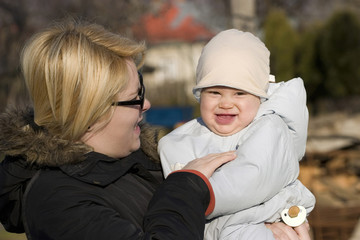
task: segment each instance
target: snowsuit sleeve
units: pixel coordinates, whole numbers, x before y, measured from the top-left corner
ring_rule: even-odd
[[[26,162],[21,159],[16,160],[8,155],[0,164],[0,220],[6,230],[11,232],[20,233],[24,233],[24,227],[22,221],[22,202],[21,200],[23,196],[27,184],[30,180],[35,174],[37,170],[36,168],[32,168],[26,167]]]
[[[27,213],[30,231],[34,228],[30,224],[37,222],[36,233],[37,239],[61,239],[65,240],[78,239],[94,240],[101,239],[118,240],[122,239],[126,240],[157,239],[196,239],[203,240],[205,221],[205,211],[209,203],[210,199],[209,189],[203,179],[196,174],[185,172],[178,172],[170,175],[158,188],[148,206],[148,210],[145,214],[142,228],[138,227],[131,221],[120,213],[107,206],[99,204],[89,197],[89,193],[77,188],[65,190],[65,199],[61,196],[49,198],[49,202],[40,205],[33,209],[31,214]],[[72,201],[65,202],[68,198],[72,198]],[[139,198],[144,197],[139,194]],[[55,209],[54,204],[58,205]]]
[[[297,178],[299,171],[299,164],[294,152],[294,146],[293,139],[284,122],[279,116],[271,114],[262,117],[254,123],[248,130],[243,143],[237,150],[237,158],[233,161],[226,164],[217,170],[210,179],[215,195],[216,202],[214,211],[209,217],[213,217],[230,214],[259,204],[268,200],[286,186]]]
[[[208,207],[210,199],[210,194],[207,188],[204,184],[207,181],[202,181],[194,174],[187,172],[177,172],[170,175],[166,180],[166,184],[161,185],[149,204],[149,210],[145,218],[145,232],[151,236],[151,239],[203,239],[203,236],[205,224],[205,209]],[[206,178],[204,175],[202,179]],[[204,194],[206,198],[202,197]]]
[[[295,146],[294,148],[296,156],[300,161],[305,153],[306,146],[309,115],[306,103],[306,92],[302,78],[295,78],[286,82],[272,83],[269,85],[268,94],[271,96],[268,100],[262,103],[258,112],[257,117],[270,114],[277,114],[284,121],[293,137]]]

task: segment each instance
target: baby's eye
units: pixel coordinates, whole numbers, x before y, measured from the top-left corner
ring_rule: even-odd
[[[240,92],[236,92],[236,95],[240,96],[248,94],[246,92],[238,91]]]
[[[221,93],[217,91],[208,91],[209,94],[218,95]]]

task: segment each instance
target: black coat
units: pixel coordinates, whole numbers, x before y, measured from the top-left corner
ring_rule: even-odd
[[[0,164],[0,220],[8,231],[21,232],[26,228],[29,239],[176,239],[203,239],[205,218],[204,214],[210,200],[210,192],[207,186],[207,182],[197,175],[189,172],[179,172],[171,175],[163,182],[160,164],[149,159],[149,155],[140,150],[123,159],[116,159],[94,152],[83,153],[87,148],[83,146],[75,146],[69,143],[53,144],[58,141],[52,136],[46,140],[37,138],[44,136],[44,130],[38,128],[32,124],[28,125],[28,120],[32,118],[27,115],[19,114],[21,120],[17,121],[13,128],[17,129],[10,138],[2,136],[0,140],[0,151],[7,153],[7,158]],[[0,130],[14,120],[15,116],[11,113],[0,116]],[[21,136],[21,144],[13,139],[14,135],[18,136],[26,128],[26,134]],[[41,153],[45,149],[49,150],[42,157]],[[32,138],[27,135],[30,126]],[[43,145],[34,147],[40,143]],[[51,157],[56,160],[51,161]]]

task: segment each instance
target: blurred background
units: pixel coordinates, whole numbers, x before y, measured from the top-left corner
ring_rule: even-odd
[[[19,53],[24,43],[32,34],[54,22],[67,17],[74,17],[101,24],[115,32],[119,32],[138,40],[145,40],[148,47],[146,62],[142,70],[147,91],[147,98],[152,102],[152,109],[146,113],[146,120],[153,125],[160,125],[170,130],[192,118],[199,116],[198,105],[190,91],[194,85],[196,65],[203,46],[220,31],[231,28],[252,32],[264,42],[270,51],[271,73],[276,76],[276,82],[286,81],[295,77],[303,77],[307,91],[310,116],[307,150],[304,158],[301,162],[300,180],[314,193],[317,199],[316,207],[309,217],[313,239],[318,240],[335,240],[360,239],[359,227],[360,207],[360,48],[360,0],[130,0],[0,0],[0,111],[11,105],[26,104],[30,103],[19,70]],[[0,239],[26,239],[23,234],[9,234],[0,228]]]

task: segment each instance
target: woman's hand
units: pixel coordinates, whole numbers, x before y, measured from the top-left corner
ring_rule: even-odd
[[[185,165],[183,169],[188,169],[195,170],[202,173],[204,175],[208,178],[210,178],[216,169],[222,165],[226,163],[235,159],[236,157],[235,151],[231,151],[223,153],[218,153],[210,154],[204,157],[196,159],[190,162],[186,165]]]
[[[272,231],[274,236],[276,240],[311,240],[309,232],[310,228],[308,223],[306,222],[301,225],[297,227],[293,228],[281,222],[275,222],[277,223],[266,224],[265,223],[266,227]]]
[[[311,238],[309,234],[310,228],[309,224],[307,223],[309,222],[307,222],[303,223],[303,224],[299,226],[294,228],[294,229],[298,235],[301,240],[311,240]]]

